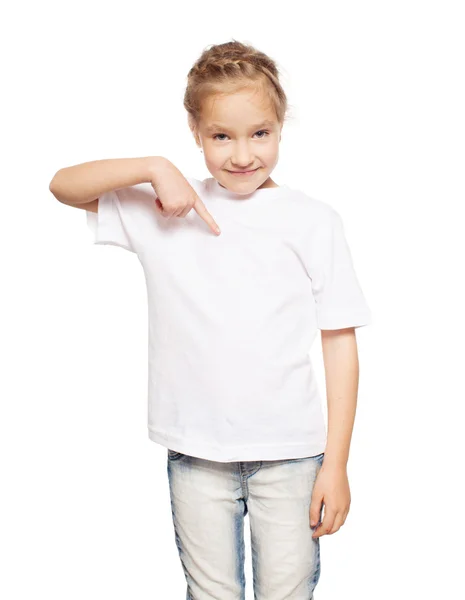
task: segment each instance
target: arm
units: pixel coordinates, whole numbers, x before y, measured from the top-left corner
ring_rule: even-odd
[[[353,327],[339,330],[322,330],[321,335],[326,384],[326,389],[328,408],[328,434],[324,460],[325,464],[346,467],[355,417],[359,378],[359,365],[355,330]]]
[[[317,527],[312,535],[315,539],[323,535],[335,533],[344,523],[350,508],[351,497],[347,473],[347,463],[351,438],[355,415],[358,389],[359,369],[355,327],[335,330],[321,330],[328,408],[328,435],[323,464],[313,488],[310,512],[310,527]],[[323,503],[325,507],[323,522],[319,521]]]
[[[169,162],[166,158],[158,156],[148,156],[150,157],[106,159],[88,162],[60,169],[54,176],[49,186],[51,193],[62,203],[74,206],[93,202],[106,192],[128,187],[145,182],[153,182],[162,170]]]

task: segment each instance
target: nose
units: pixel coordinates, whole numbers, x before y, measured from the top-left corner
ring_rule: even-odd
[[[253,167],[254,161],[254,156],[247,142],[248,141],[237,141],[234,147],[233,153],[231,157],[231,161],[234,167],[240,169],[245,169],[249,166]]]

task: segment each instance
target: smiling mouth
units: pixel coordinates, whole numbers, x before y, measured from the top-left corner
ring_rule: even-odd
[[[244,171],[229,171],[230,173],[239,174],[245,174],[254,172],[259,169],[257,167],[256,169]]]

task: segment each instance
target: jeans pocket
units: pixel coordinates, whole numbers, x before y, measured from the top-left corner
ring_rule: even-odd
[[[323,453],[316,455],[312,457],[311,458],[320,464],[320,466],[322,465],[324,458],[325,454],[323,451]]]
[[[175,451],[170,449],[168,449],[168,459],[171,461],[175,461],[180,459],[186,455],[180,452]]]
[[[278,463],[277,462],[289,464],[298,463],[306,461],[315,461],[319,463],[321,465],[323,461],[324,456],[324,452],[318,455],[302,457],[298,458],[282,459],[274,462]]]

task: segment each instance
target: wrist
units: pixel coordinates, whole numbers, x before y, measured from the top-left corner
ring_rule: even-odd
[[[172,164],[169,160],[162,156],[150,156],[147,160],[147,166],[146,164],[147,174],[147,182],[152,183],[152,184],[156,182],[162,172]]]

